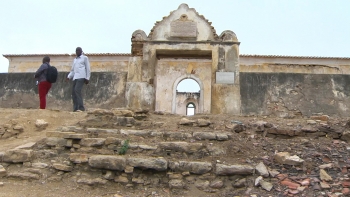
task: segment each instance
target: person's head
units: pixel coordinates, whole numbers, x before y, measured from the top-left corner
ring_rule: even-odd
[[[82,48],[81,47],[77,47],[76,50],[76,55],[77,57],[81,56],[82,52]]]
[[[45,63],[50,63],[50,57],[48,56],[46,56],[44,57],[42,62]]]

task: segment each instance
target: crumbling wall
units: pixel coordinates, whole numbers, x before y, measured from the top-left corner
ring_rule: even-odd
[[[118,108],[125,107],[126,103],[125,99],[126,73],[124,72],[117,73],[111,72],[93,72],[91,75],[90,83],[84,86],[83,91],[84,103],[86,108]],[[39,103],[38,88],[35,84],[34,73],[0,73],[0,108],[39,108]],[[47,97],[47,109],[72,110],[71,90],[72,82],[65,82],[66,73],[59,73],[57,82],[53,84],[51,89]]]
[[[343,117],[348,116],[350,104],[350,88],[348,84],[350,83],[350,75],[332,74],[309,74],[287,73],[248,73],[240,72],[240,82],[241,86],[240,90],[241,96],[241,104],[242,114],[247,115],[251,114],[258,115],[273,115],[281,117],[291,118],[297,116],[310,116],[316,113]]]

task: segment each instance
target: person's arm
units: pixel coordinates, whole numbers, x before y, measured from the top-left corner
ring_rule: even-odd
[[[89,60],[87,56],[84,57],[86,57],[84,61],[85,61],[84,64],[85,62],[86,74],[86,79],[89,80],[90,78],[91,73],[90,70],[90,65]]]
[[[68,75],[66,80],[69,80],[73,78],[74,76],[74,62],[73,62],[70,73]]]
[[[47,68],[46,64],[42,64],[36,72],[34,76],[34,78],[38,78],[44,71],[46,68],[47,70]]]

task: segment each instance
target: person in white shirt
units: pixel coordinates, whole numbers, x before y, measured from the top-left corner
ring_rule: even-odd
[[[91,73],[90,70],[90,65],[88,57],[84,55],[81,47],[77,47],[76,50],[76,57],[73,62],[71,70],[67,77],[66,81],[73,80],[72,94],[73,106],[73,111],[76,112],[85,111],[85,107],[84,107],[82,94],[81,94],[84,83],[87,84],[89,83]]]

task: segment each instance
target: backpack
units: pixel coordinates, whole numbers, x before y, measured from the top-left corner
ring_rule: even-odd
[[[46,75],[46,80],[50,83],[55,83],[57,79],[58,73],[57,68],[53,66],[48,65],[48,67]]]

